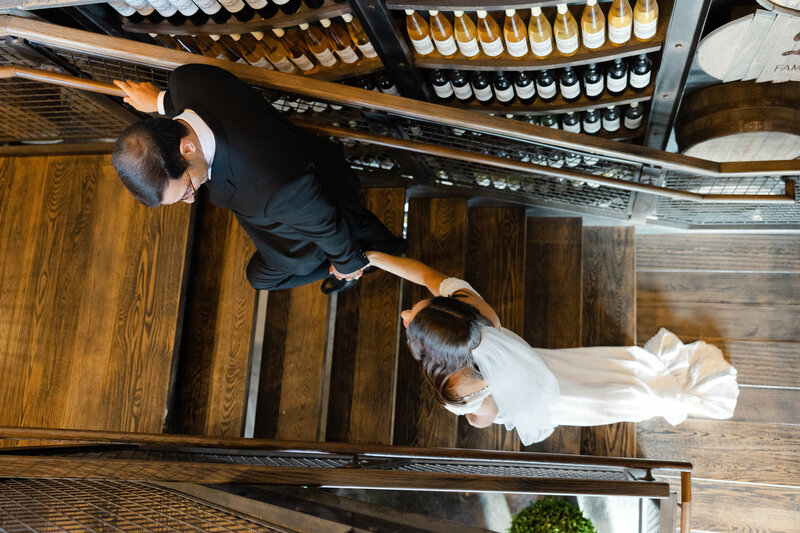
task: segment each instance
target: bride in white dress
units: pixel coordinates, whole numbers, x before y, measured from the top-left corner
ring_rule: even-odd
[[[735,369],[727,363],[719,349],[701,340],[685,345],[672,333],[663,328],[642,347],[596,347],[551,350],[531,347],[517,335],[501,326],[497,314],[468,283],[445,275],[415,260],[367,251],[370,264],[428,288],[435,298],[416,302],[412,309],[401,312],[412,354],[419,361],[440,402],[453,413],[465,416],[471,425],[481,428],[496,423],[517,431],[524,444],[543,441],[560,425],[591,426],[622,422],[639,422],[659,415],[675,426],[688,416],[721,419],[732,417],[738,395]]]

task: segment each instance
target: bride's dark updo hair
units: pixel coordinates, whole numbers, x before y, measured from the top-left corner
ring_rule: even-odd
[[[480,327],[492,323],[473,306],[454,298],[440,296],[432,299],[429,305],[420,310],[408,325],[406,331],[409,348],[414,358],[421,362],[426,380],[432,385],[438,400],[442,403],[458,404],[463,402],[462,398],[454,393],[449,386],[449,381],[452,375],[464,369],[471,375],[477,378],[482,377],[478,368],[472,357],[472,350],[477,347],[481,340]]]

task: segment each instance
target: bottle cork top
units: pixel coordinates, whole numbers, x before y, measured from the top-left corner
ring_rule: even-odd
[[[483,10],[478,10],[476,13],[479,18],[485,18],[487,15],[487,11]]]
[[[158,34],[156,33],[148,33],[148,34],[151,38],[155,38],[154,39],[158,37]]]
[[[230,34],[230,37],[235,41],[237,41],[241,39],[241,34]]]
[[[285,33],[285,32],[283,29],[279,28],[273,28],[272,30],[274,34],[278,37],[283,37]]]
[[[607,105],[607,109],[613,109],[617,106],[613,105],[609,105],[608,107]]]
[[[432,17],[438,15],[439,11],[437,10],[429,10],[429,15]]]
[[[353,19],[353,18],[352,14],[345,14],[340,17],[347,23],[351,22]]]
[[[298,27],[302,30],[306,30],[309,28],[309,24],[307,23],[300,23]]]
[[[414,10],[409,9],[405,9],[407,10],[404,10],[406,15],[412,15],[414,14]]]
[[[331,25],[331,21],[329,19],[325,18],[324,19],[320,19],[320,24],[325,28],[329,27]]]
[[[510,17],[515,15],[515,10],[513,9],[506,9],[505,12],[506,16]]]
[[[637,102],[632,102],[630,105],[631,108],[635,108],[639,106],[639,103]]]
[[[562,3],[557,5],[557,11],[559,14],[563,14],[567,12],[567,5]]]
[[[574,112],[572,111],[570,111],[565,114],[569,115],[570,115],[570,116],[574,114]]]
[[[597,4],[597,0],[587,0],[587,5],[591,7]]]
[[[506,118],[513,119],[514,117],[514,115],[509,113],[505,115]]]
[[[464,15],[464,11],[454,11],[453,13],[455,17],[459,17]]]
[[[258,40],[262,40],[264,36],[263,32],[257,31],[253,31],[252,33],[251,31],[251,35]]]
[[[209,34],[209,36],[212,40],[217,41],[220,39],[220,35],[216,34]]]
[[[532,8],[531,9],[531,14],[534,16],[539,16],[542,14],[541,7],[534,7]]]

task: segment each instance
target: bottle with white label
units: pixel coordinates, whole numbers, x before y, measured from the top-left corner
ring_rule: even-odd
[[[504,22],[503,32],[507,50],[512,57],[519,59],[525,57],[528,53],[528,41],[527,30],[522,20],[513,8],[505,10],[506,18]]]
[[[443,102],[447,102],[452,101],[455,96],[452,84],[445,71],[438,68],[437,70],[433,71],[431,77],[431,82],[435,93],[439,100]]]
[[[553,27],[553,31],[557,48],[560,53],[565,56],[572,56],[578,51],[578,27],[573,15],[569,12],[565,3],[561,3],[557,5],[557,15]]]
[[[220,35],[214,34],[209,34],[208,37],[216,43],[215,51],[218,48],[223,56],[228,60],[234,62],[238,62],[242,61],[235,50],[233,50],[222,40]]]
[[[462,55],[469,59],[475,59],[480,55],[480,50],[476,26],[469,16],[462,11],[454,11],[454,27],[456,43]]]
[[[336,54],[345,64],[354,65],[358,63],[360,59],[356,51],[356,48],[349,34],[345,28],[339,24],[332,24],[330,20],[323,18],[320,22],[331,45]]]
[[[580,82],[572,67],[569,66],[562,68],[559,76],[559,83],[561,95],[565,101],[570,102],[576,101],[580,96]]]
[[[266,0],[246,0],[247,4],[252,8],[265,20],[274,16],[278,11],[278,6],[273,2]],[[203,9],[203,7],[200,0],[196,2],[200,8]],[[209,1],[207,0],[202,0],[203,1]]]
[[[429,25],[422,17],[413,10],[405,9],[406,19],[406,29],[412,44],[416,52],[421,56],[428,56],[434,52],[434,46],[431,38]]]
[[[562,129],[565,131],[576,133],[581,133],[581,123],[579,115],[574,112],[568,112],[561,117]]]
[[[620,113],[616,105],[611,105],[602,111],[602,123],[603,129],[609,132],[614,132],[619,131],[621,124],[621,120]]]
[[[584,70],[582,78],[583,78],[584,93],[588,99],[593,100],[600,98],[604,90],[604,76],[595,63],[590,63]]]
[[[230,19],[231,15],[227,10],[223,9],[221,4],[216,0],[196,0],[195,2],[201,10],[215,22],[219,24],[225,23]]]
[[[311,26],[307,23],[302,23],[298,26],[303,33],[303,38],[308,48],[317,59],[321,65],[327,68],[331,68],[337,64],[337,60],[332,50],[331,44],[326,36],[321,29],[315,26]]]
[[[539,117],[539,125],[542,126],[551,128],[555,129],[559,129],[559,124],[557,116],[552,114],[544,114]]]
[[[283,13],[287,15],[291,15],[295,13],[300,9],[301,5],[301,0],[271,0],[276,4]]]
[[[538,71],[536,77],[536,90],[542,102],[550,102],[556,98],[557,92],[556,81],[547,69]]]
[[[376,73],[376,80],[377,86],[380,91],[384,93],[393,95],[398,96],[402,96],[394,83],[387,75],[384,71]]]
[[[643,121],[643,112],[641,107],[638,102],[632,102],[625,110],[623,123],[625,127],[630,130],[635,130],[640,127]]]
[[[474,94],[468,78],[462,71],[456,70],[451,72],[451,82],[455,96],[461,103],[466,104],[470,102],[474,99]]]
[[[267,59],[261,43],[252,36],[248,34],[229,34],[238,46],[241,56],[252,66],[274,70],[274,68]]]
[[[515,95],[513,84],[503,71],[497,71],[494,75],[493,84],[495,96],[498,102],[503,105],[507,106],[513,103]]]
[[[532,76],[523,71],[516,72],[514,83],[514,89],[521,104],[528,105],[532,103],[535,98],[536,91],[535,88],[535,84]]]
[[[633,33],[635,38],[639,41],[645,42],[650,40],[656,35],[659,11],[658,5],[656,0],[637,0],[633,10]]]
[[[478,21],[477,25],[479,42],[485,55],[489,57],[498,57],[503,53],[504,49],[502,41],[502,35],[499,26],[492,17],[490,17],[486,11],[480,10],[477,11]]]
[[[287,56],[286,51],[281,43],[273,37],[259,32],[252,32],[253,37],[260,41],[266,54],[267,58],[274,66],[278,71],[286,73],[295,73],[297,69]]]
[[[241,0],[219,0],[220,4],[232,14],[235,19],[241,22],[246,22],[251,20],[255,14],[254,10],[247,5]]]
[[[628,0],[613,0],[608,13],[608,38],[612,45],[617,46],[623,45],[631,39],[633,14]]]
[[[639,54],[630,66],[629,84],[634,92],[643,92],[647,87],[650,84],[652,71],[652,61],[648,58],[646,54]]]
[[[606,86],[609,93],[616,96],[621,95],[625,90],[627,88],[628,78],[627,66],[623,59],[617,57],[608,67],[606,77]]]
[[[234,61],[236,61],[236,59],[230,51],[225,48],[218,42],[220,36],[216,35],[193,35],[192,40],[193,44],[197,47],[202,55],[209,57]]]
[[[581,19],[581,34],[584,47],[588,49],[596,49],[602,46],[605,42],[605,37],[606,29],[605,18],[601,9],[597,4],[597,0],[587,0]]]
[[[319,71],[319,66],[307,57],[298,43],[287,36],[285,30],[280,28],[271,29],[282,45],[291,61],[305,74],[311,74]]]
[[[451,24],[443,14],[436,10],[429,10],[430,15],[429,24],[434,44],[439,54],[446,58],[452,57],[458,50],[455,40],[453,28]]]
[[[487,105],[492,102],[494,95],[491,84],[487,75],[482,71],[477,71],[472,73],[471,80],[472,88],[476,99],[483,105]]]
[[[601,114],[596,109],[588,108],[582,114],[582,124],[584,133],[595,134],[601,129]]]
[[[349,33],[352,39],[365,58],[373,59],[378,57],[371,42],[357,19],[353,18],[352,14],[346,14],[341,17],[345,21]]]
[[[540,58],[544,58],[550,55],[553,51],[552,30],[550,23],[543,14],[540,7],[532,7],[528,28],[528,35],[530,42],[532,54]]]

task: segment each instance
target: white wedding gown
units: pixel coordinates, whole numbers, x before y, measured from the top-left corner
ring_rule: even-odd
[[[498,415],[493,422],[505,424],[508,430],[516,428],[524,445],[541,441],[548,437],[557,425],[594,426],[626,421],[637,422],[660,416],[675,426],[690,417],[722,419],[732,417],[738,395],[735,369],[727,362],[718,348],[703,341],[684,344],[672,333],[663,328],[642,347],[599,347],[560,349],[531,348],[522,338],[507,329],[484,326],[480,345],[472,353],[488,387],[462,406],[445,406],[458,415],[476,411],[486,396],[491,395],[498,407]],[[450,277],[440,286],[440,295],[449,296],[458,290],[465,288],[475,292],[466,282]]]

